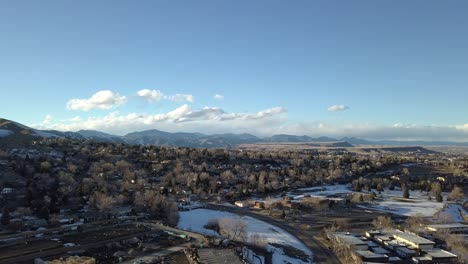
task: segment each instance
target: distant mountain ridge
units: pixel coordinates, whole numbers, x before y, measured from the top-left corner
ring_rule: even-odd
[[[220,148],[233,146],[241,144],[266,143],[295,143],[304,142],[317,143],[334,142],[339,146],[374,145],[412,146],[429,145],[447,145],[468,146],[468,142],[463,143],[449,142],[402,141],[373,141],[351,137],[346,137],[339,139],[324,137],[318,137],[316,138],[305,135],[300,136],[296,135],[279,134],[269,137],[261,138],[247,133],[239,134],[230,133],[209,135],[200,133],[194,133],[180,132],[172,133],[154,129],[150,130],[129,133],[123,136],[119,136],[93,130],[81,130],[74,132],[65,132],[53,130],[39,130],[31,128],[16,122],[0,118],[0,139],[3,143],[8,142],[12,144],[30,141],[42,137],[57,137],[70,138],[80,140],[92,140],[101,142],[167,146],[172,146],[202,148]]]

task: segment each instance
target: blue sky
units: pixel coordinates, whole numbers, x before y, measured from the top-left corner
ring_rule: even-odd
[[[370,138],[468,140],[468,1],[201,1],[19,1],[0,1],[0,87],[2,102],[0,116],[40,128],[50,128],[66,130],[95,129],[121,134],[134,130],[157,129],[172,131],[231,132],[248,132],[258,134],[282,133],[339,136],[349,135]],[[100,106],[95,103],[86,111],[66,104],[73,99],[90,99],[94,93],[107,90],[112,93],[103,95],[105,100],[124,99],[114,105]],[[157,100],[151,100],[136,93],[144,89],[159,91],[164,95]],[[192,95],[194,100],[174,100],[176,94]],[[213,98],[215,94],[223,95],[223,100]]]

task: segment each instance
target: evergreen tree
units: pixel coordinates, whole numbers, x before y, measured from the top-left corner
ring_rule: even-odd
[[[436,193],[435,198],[437,202],[443,202],[443,198],[440,191]]]
[[[10,215],[9,208],[6,206],[4,206],[2,210],[2,216],[0,220],[1,224],[6,225],[8,225],[10,222]]]
[[[49,212],[50,214],[48,207],[44,206],[39,210],[39,212],[38,217],[41,218],[46,219],[44,220],[49,220]]]
[[[410,197],[409,190],[407,186],[404,186],[403,189],[403,198],[408,198]]]

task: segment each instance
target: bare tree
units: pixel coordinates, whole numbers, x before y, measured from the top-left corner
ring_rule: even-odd
[[[378,229],[388,229],[393,227],[393,223],[390,217],[386,216],[378,216],[377,218],[373,220],[372,224]]]
[[[426,222],[425,221],[423,215],[419,214],[415,214],[417,215],[412,216],[407,219],[406,223],[409,229],[416,232],[420,230],[422,225]]]
[[[113,207],[114,203],[114,202],[111,196],[108,196],[107,194],[99,192],[95,192],[93,198],[94,203],[96,208],[103,212],[107,212],[108,211]]]
[[[465,195],[462,188],[455,186],[452,190],[447,197],[447,200],[450,201],[455,201],[463,199],[465,196]]]
[[[247,227],[246,223],[243,219],[239,218],[238,219],[226,218],[222,218],[218,220],[219,226],[220,234],[232,240],[241,241],[246,241],[247,237]]]

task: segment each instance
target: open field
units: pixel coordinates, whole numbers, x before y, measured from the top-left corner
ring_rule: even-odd
[[[349,143],[343,142],[296,142],[283,142],[279,143],[260,143],[246,144],[242,144],[235,146],[235,149],[252,150],[267,150],[271,151],[286,150],[314,150],[327,149],[344,150],[345,148],[352,147]]]
[[[306,150],[325,151],[343,151],[361,154],[393,153],[403,153],[407,152],[426,153],[433,153],[436,151],[417,146],[399,146],[377,145],[367,145],[353,146],[346,142],[288,142],[282,143],[264,143],[242,144],[235,146],[234,149],[260,151],[302,151]]]
[[[204,209],[196,209],[194,210],[181,212],[178,228],[184,229],[213,236],[218,236],[219,234],[213,230],[204,227],[210,220],[219,219],[231,219],[244,222],[246,226],[246,237],[240,240],[246,239],[248,243],[263,243],[267,245],[267,250],[273,253],[273,263],[295,263],[299,264],[306,263],[311,263],[312,257],[312,252],[300,241],[284,230],[275,226],[249,216],[242,216],[229,212]]]
[[[430,150],[431,150],[444,153],[457,154],[468,154],[468,146],[423,146],[426,148]]]

